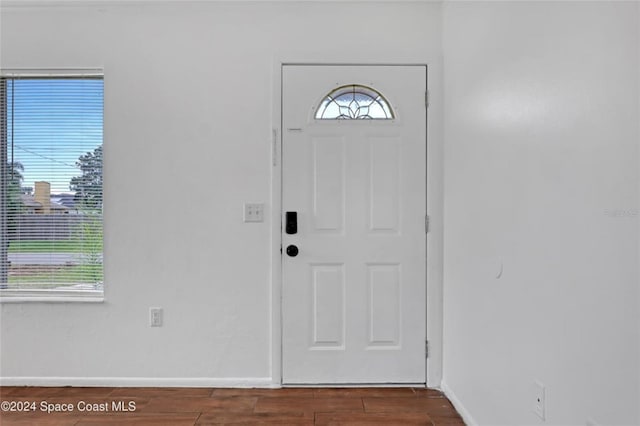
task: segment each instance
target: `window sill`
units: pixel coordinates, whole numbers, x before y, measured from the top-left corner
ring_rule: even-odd
[[[0,291],[0,304],[7,303],[98,303],[104,303],[104,292],[100,290],[13,290],[4,289]]]

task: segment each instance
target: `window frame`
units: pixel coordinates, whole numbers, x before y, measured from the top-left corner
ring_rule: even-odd
[[[7,303],[67,303],[71,302],[82,303],[104,303],[104,286],[101,290],[77,289],[6,289],[0,288],[0,304]],[[0,79],[25,79],[48,78],[52,79],[97,78],[102,79],[104,88],[105,77],[103,68],[43,69],[23,69],[14,68],[0,70]],[[0,146],[0,148],[5,154],[0,155],[0,172],[4,174],[6,170],[6,146]],[[102,109],[103,119],[103,148],[105,139],[104,134],[104,96]],[[0,188],[0,196],[4,197],[5,188]],[[104,244],[103,246],[103,283],[104,281]],[[6,226],[6,220],[3,220],[0,226]],[[102,224],[104,236],[104,215]],[[0,145],[6,145],[4,141],[0,141]],[[103,182],[104,180],[104,166],[103,168]],[[0,232],[8,232],[5,230],[0,230]],[[5,132],[2,137],[7,137]],[[6,214],[6,209],[1,210]],[[103,200],[104,198],[104,186],[103,188]]]

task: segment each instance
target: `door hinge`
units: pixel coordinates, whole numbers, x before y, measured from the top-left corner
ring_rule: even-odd
[[[426,91],[425,92],[425,107],[428,108],[429,108],[430,102],[430,94],[428,90]]]
[[[430,217],[429,215],[425,215],[425,233],[429,233],[430,229]]]
[[[429,344],[428,340],[426,341],[425,342],[425,358],[428,358],[429,356]]]

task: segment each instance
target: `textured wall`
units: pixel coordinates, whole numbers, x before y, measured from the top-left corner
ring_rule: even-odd
[[[209,2],[134,2],[122,7],[102,2],[88,8],[72,2],[66,6],[3,6],[1,17],[1,59],[3,68],[105,68],[104,182],[105,200],[105,304],[2,304],[0,376],[29,384],[42,378],[62,378],[54,383],[145,383],[146,378],[155,384],[266,384],[279,381],[277,347],[272,347],[274,326],[272,268],[272,191],[271,131],[278,103],[276,71],[279,60],[307,60],[343,62],[416,62],[441,48],[440,5],[427,3]],[[266,221],[261,224],[243,224],[242,205],[246,202],[266,203]],[[164,327],[148,328],[148,308],[153,305],[165,308]]]

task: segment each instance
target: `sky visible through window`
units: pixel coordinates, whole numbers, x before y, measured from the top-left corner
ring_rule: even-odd
[[[72,193],[69,185],[72,177],[82,174],[76,163],[81,155],[91,152],[103,143],[103,79],[77,79],[7,79],[7,156],[8,162],[20,162],[24,169],[21,173],[23,177],[22,186],[33,187],[36,181],[45,181],[51,183],[51,194]]]

